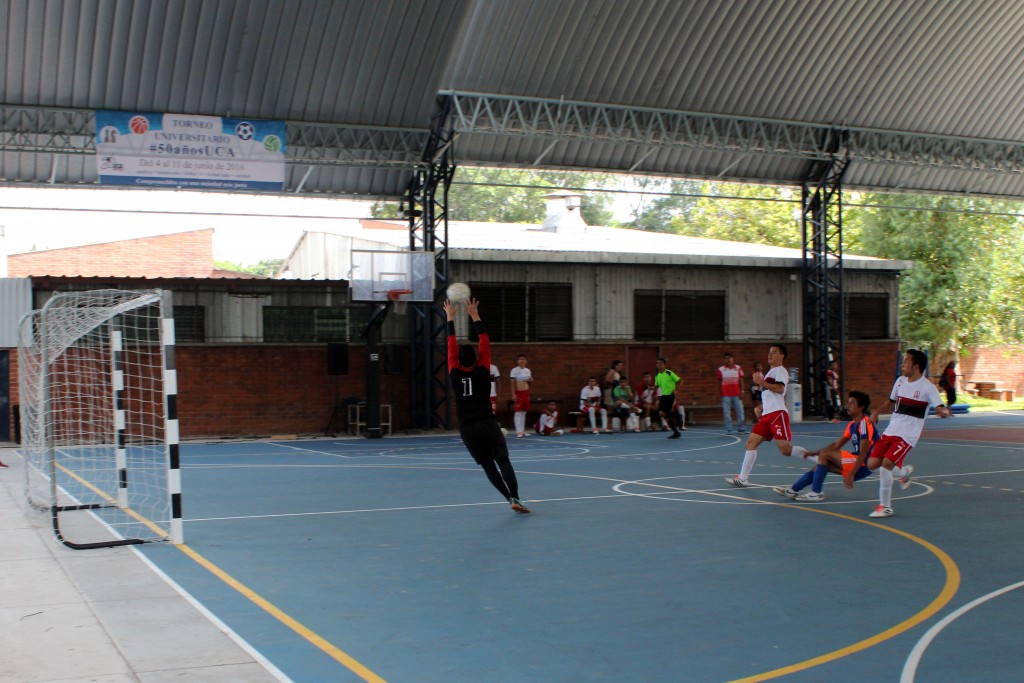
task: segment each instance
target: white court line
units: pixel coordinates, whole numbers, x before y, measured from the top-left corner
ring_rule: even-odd
[[[1016,589],[1024,587],[1023,581],[1002,588],[980,597],[964,605],[948,615],[932,626],[915,645],[907,659],[902,671],[899,683],[913,683],[918,666],[925,651],[942,630],[954,621],[974,608],[994,598]]]

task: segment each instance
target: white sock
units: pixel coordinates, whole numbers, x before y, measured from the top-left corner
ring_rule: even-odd
[[[902,467],[894,467],[891,471],[895,479],[899,479],[903,478],[907,474],[906,470]]]
[[[525,432],[526,412],[515,412],[514,415],[514,424],[517,434],[523,433]]]
[[[591,429],[594,430],[596,429],[596,416],[595,412],[592,408],[588,413]]]
[[[892,497],[892,488],[894,479],[893,472],[883,467],[879,467],[879,474],[880,481],[879,488],[879,502],[884,507],[891,507]]]
[[[791,455],[805,459],[808,452],[806,448],[794,444],[791,448]]]
[[[757,450],[750,450],[745,451],[744,458],[739,476],[741,480],[746,481],[749,477],[757,458]]]
[[[606,410],[603,410],[601,414],[602,430],[608,431],[608,415]]]

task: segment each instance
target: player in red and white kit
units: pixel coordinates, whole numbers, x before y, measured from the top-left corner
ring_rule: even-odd
[[[737,487],[746,487],[750,485],[748,479],[757,457],[757,449],[762,442],[775,440],[780,453],[785,456],[794,455],[817,463],[815,456],[808,457],[808,452],[805,448],[793,445],[789,416],[785,403],[785,392],[789,379],[788,371],[782,365],[787,353],[786,347],[780,343],[770,346],[768,357],[770,370],[764,374],[756,372],[752,375],[752,382],[762,387],[762,416],[752,429],[746,443],[746,448],[740,474],[736,476],[726,477],[726,482]]]
[[[889,423],[878,442],[872,449],[866,460],[868,468],[873,471],[880,467],[879,504],[868,516],[875,518],[888,517],[894,514],[891,502],[893,480],[898,477],[903,490],[907,490],[914,467],[904,463],[906,457],[919,440],[930,407],[935,406],[935,412],[942,419],[950,416],[949,410],[943,403],[938,391],[925,374],[928,359],[924,352],[910,348],[901,361],[901,375],[896,381],[888,400],[871,413],[871,421],[876,423],[880,414],[891,407],[895,406]],[[862,464],[863,456],[856,465]]]

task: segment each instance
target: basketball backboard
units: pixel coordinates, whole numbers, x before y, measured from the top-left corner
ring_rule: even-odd
[[[411,290],[411,294],[402,299],[409,301],[432,302],[434,298],[435,266],[435,253],[427,251],[393,251],[352,249],[351,254],[352,269],[350,279],[353,301],[389,301],[388,292],[395,290]]]

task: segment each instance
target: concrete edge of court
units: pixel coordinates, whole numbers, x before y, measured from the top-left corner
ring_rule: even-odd
[[[167,681],[183,676],[212,683],[243,680],[254,683],[288,680],[256,652],[185,595],[130,547],[71,551],[56,541],[46,514],[26,509],[22,460],[14,447],[0,445],[0,459],[10,467],[0,470],[0,522],[4,552],[0,564],[0,627],[4,634],[6,652],[0,667],[0,680],[16,680],[28,683],[57,680],[68,683],[101,679],[106,683]]]

